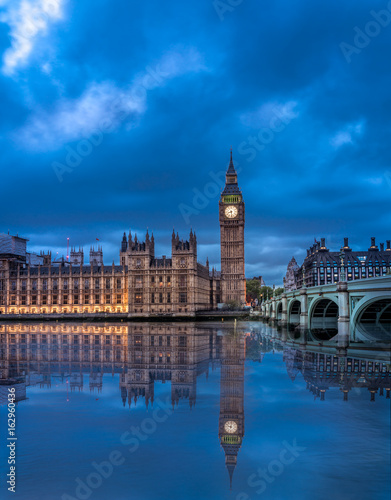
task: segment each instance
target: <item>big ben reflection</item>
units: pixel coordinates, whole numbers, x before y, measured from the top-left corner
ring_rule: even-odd
[[[219,433],[219,439],[225,454],[225,462],[229,475],[231,488],[233,475],[237,462],[237,456],[242,444],[244,433],[244,375],[245,353],[245,335],[236,332],[222,336],[221,363],[220,400]]]

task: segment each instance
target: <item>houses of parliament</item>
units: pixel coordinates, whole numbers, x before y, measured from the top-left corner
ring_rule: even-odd
[[[21,314],[43,315],[84,314],[115,314],[127,316],[194,316],[197,311],[216,309],[218,303],[235,302],[241,304],[245,303],[244,238],[245,208],[231,152],[230,162],[226,174],[226,182],[219,201],[219,214],[221,245],[221,272],[210,268],[208,260],[202,265],[197,259],[197,236],[191,229],[188,239],[181,239],[178,233],[172,232],[172,257],[155,257],[155,237],[147,231],[143,242],[134,235],[124,233],[119,249],[120,264],[104,265],[102,247],[90,248],[89,265],[85,265],[83,249],[72,248],[67,259],[60,262],[52,261],[51,253],[32,254],[27,252],[27,239],[0,233],[0,314],[10,315]]]

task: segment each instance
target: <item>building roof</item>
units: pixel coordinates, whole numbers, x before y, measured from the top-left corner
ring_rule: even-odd
[[[241,195],[241,191],[238,186],[237,181],[237,174],[233,163],[232,154],[232,148],[231,150],[230,157],[230,161],[226,174],[226,182],[222,195]]]

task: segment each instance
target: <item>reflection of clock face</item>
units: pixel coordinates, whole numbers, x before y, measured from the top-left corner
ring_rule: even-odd
[[[225,213],[226,217],[229,218],[234,218],[237,216],[238,212],[238,211],[237,207],[231,205],[227,207],[226,206]]]
[[[232,434],[236,432],[238,427],[236,422],[234,421],[227,421],[224,426],[225,431],[230,434]]]

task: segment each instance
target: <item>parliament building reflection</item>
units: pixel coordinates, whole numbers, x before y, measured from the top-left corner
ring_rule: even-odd
[[[81,324],[16,324],[0,325],[0,404],[5,404],[9,386],[16,387],[16,400],[20,402],[27,398],[26,386],[50,388],[52,384],[65,383],[68,392],[88,390],[97,393],[102,392],[103,374],[119,375],[119,394],[123,405],[131,408],[138,404],[153,405],[155,382],[170,383],[172,408],[185,404],[191,409],[197,404],[197,377],[219,367],[221,371],[220,382],[220,410],[218,426],[218,437],[225,454],[225,462],[231,484],[245,432],[244,419],[244,373],[245,359],[254,362],[261,362],[267,353],[283,351],[283,360],[292,382],[300,372],[307,384],[307,389],[317,398],[324,401],[326,391],[332,388],[339,388],[346,402],[351,389],[367,389],[373,402],[376,394],[390,396],[389,363],[363,351],[354,356],[338,353],[324,353],[312,346],[284,342],[276,336],[264,335],[261,328],[246,331],[192,323],[137,323],[101,325]]]

